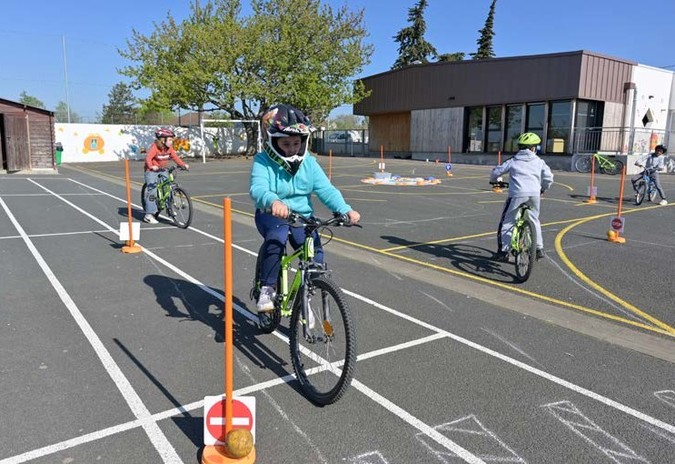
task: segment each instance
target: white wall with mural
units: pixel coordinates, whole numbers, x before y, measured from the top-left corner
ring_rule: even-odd
[[[161,126],[140,125],[78,124],[70,123],[55,123],[55,143],[62,145],[61,163],[116,161],[123,159],[143,159],[146,152],[154,142],[154,132]],[[231,123],[224,127],[204,127],[202,136],[202,130],[198,127],[169,127],[175,132],[177,137],[174,141],[174,148],[180,155],[190,157],[241,154],[246,152],[247,141],[243,123]]]

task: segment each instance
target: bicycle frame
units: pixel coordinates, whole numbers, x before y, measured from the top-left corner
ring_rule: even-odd
[[[313,262],[314,254],[314,237],[306,237],[302,247],[289,255],[282,255],[280,271],[280,288],[278,294],[280,310],[282,317],[290,317],[292,310],[292,304],[297,296],[298,291],[302,286],[304,282],[305,272],[308,267],[308,264]],[[291,268],[291,263],[297,259],[299,260],[299,268],[289,285],[289,271]]]
[[[527,221],[527,215],[529,215],[529,211],[530,207],[527,203],[524,203],[519,206],[514,223],[512,231],[511,244],[511,250],[516,253],[521,252],[519,243],[520,239],[520,232],[522,229],[523,224]]]
[[[165,209],[166,205],[166,201],[170,196],[173,188],[174,182],[174,176],[172,172],[168,171],[167,170],[167,174],[161,173],[159,174],[158,179],[159,180],[156,191],[157,193],[157,201],[159,209],[161,210]]]

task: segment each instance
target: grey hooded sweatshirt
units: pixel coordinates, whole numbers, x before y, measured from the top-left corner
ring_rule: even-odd
[[[542,191],[548,190],[553,183],[553,175],[550,169],[543,159],[538,156],[527,149],[522,149],[514,156],[492,170],[491,175],[491,182],[495,182],[497,178],[507,173],[509,174],[509,197],[516,197],[539,196]]]

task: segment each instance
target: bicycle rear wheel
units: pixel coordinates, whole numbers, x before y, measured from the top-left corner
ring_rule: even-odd
[[[170,199],[167,203],[167,211],[169,216],[177,227],[185,229],[191,224],[193,213],[192,203],[188,194],[180,187],[176,187],[173,191]]]
[[[654,200],[656,197],[657,190],[655,185],[651,182],[650,183],[648,190],[648,197],[650,202],[654,202]]]
[[[147,211],[146,202],[145,198],[146,198],[147,185],[145,182],[142,186],[141,191],[141,204],[144,212]],[[160,213],[159,205],[157,205],[157,212],[153,214],[156,219],[159,217]]]
[[[591,156],[579,156],[575,162],[575,167],[578,172],[587,173],[591,171],[591,167],[592,165],[591,160]]]
[[[639,180],[636,185],[636,189],[635,204],[637,205],[641,205],[645,197],[647,185],[646,184],[643,180]]]
[[[290,351],[293,367],[301,389],[307,398],[319,405],[327,405],[335,402],[342,397],[350,385],[354,372],[356,360],[355,335],[350,311],[344,294],[335,283],[324,276],[312,277],[307,284],[307,322],[303,316],[303,290],[296,298],[290,324]]]
[[[519,282],[524,282],[528,280],[531,274],[534,265],[536,254],[536,233],[534,225],[528,218],[522,224],[518,239],[518,250],[515,256],[515,261],[516,277]]]
[[[608,160],[606,165],[601,165],[601,172],[610,175],[614,175],[623,170],[623,163],[618,160]]]

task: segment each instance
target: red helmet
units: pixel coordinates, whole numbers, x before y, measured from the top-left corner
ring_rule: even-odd
[[[174,138],[175,136],[174,132],[170,129],[166,128],[159,128],[155,133],[155,137],[158,138]]]

